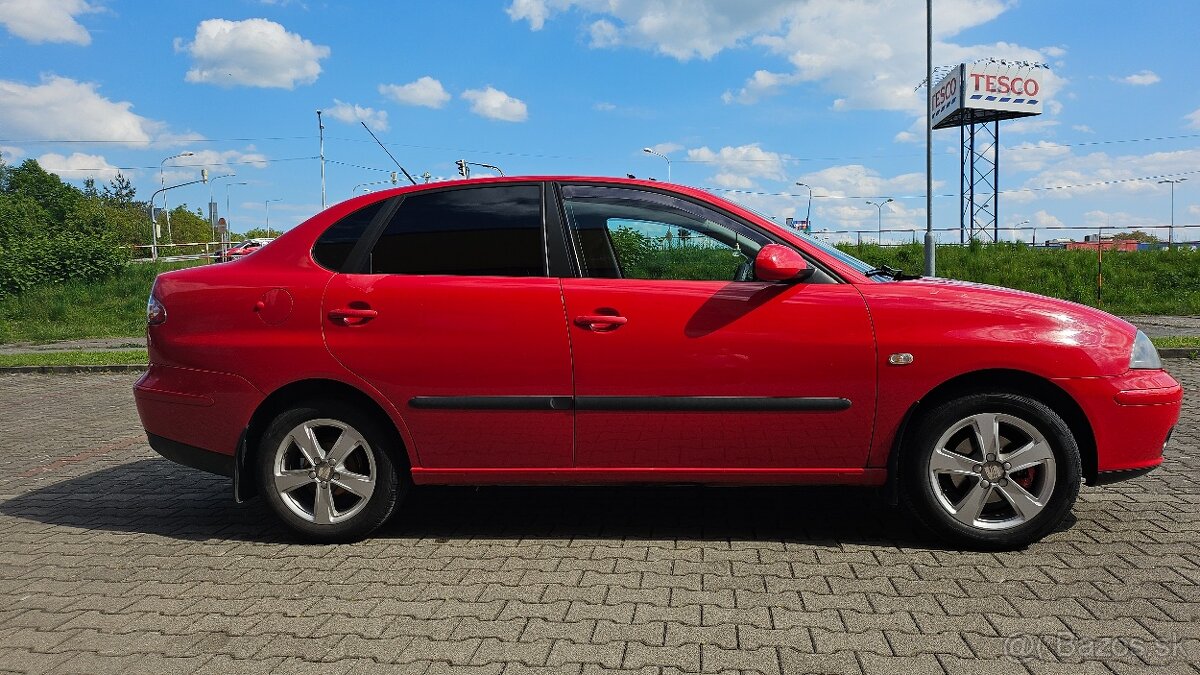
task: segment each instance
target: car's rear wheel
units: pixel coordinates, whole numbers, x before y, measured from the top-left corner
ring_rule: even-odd
[[[1076,500],[1081,480],[1080,450],[1068,426],[1054,410],[1034,399],[1010,392],[965,396],[940,404],[918,421],[901,460],[902,493],[908,506],[925,525],[946,539],[966,547],[992,549],[1018,548],[1040,539],[1062,523]]]
[[[257,454],[257,473],[260,488],[270,507],[288,527],[310,541],[325,543],[342,543],[361,539],[385,522],[409,485],[408,471],[398,471],[394,459],[401,456],[392,435],[385,432],[374,419],[347,405],[332,401],[307,403],[279,414],[264,433]]]

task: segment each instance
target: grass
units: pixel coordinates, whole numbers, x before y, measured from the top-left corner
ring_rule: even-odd
[[[1159,348],[1180,348],[1191,349],[1200,348],[1200,336],[1163,336],[1161,337],[1152,337],[1151,340],[1154,345]]]
[[[197,264],[196,263],[143,263],[126,265],[118,274],[100,281],[73,281],[39,287],[17,296],[0,298],[0,344],[18,342],[42,342],[86,338],[129,337],[141,335],[145,328],[145,305],[152,284],[158,273]]]
[[[938,276],[1004,286],[1099,307],[1114,314],[1200,315],[1200,252],[1180,249],[1169,251],[1104,252],[1102,260],[1102,284],[1099,301],[1097,297],[1097,254],[1093,251],[1032,248],[1022,244],[1001,243],[989,246],[944,246],[937,249],[936,269]],[[843,250],[874,265],[885,264],[912,272],[923,270],[923,249],[918,243],[894,247],[842,245]]]
[[[121,350],[119,351],[61,351],[9,354],[0,354],[0,367],[31,366],[69,366],[92,365],[146,364],[148,359],[146,350]]]

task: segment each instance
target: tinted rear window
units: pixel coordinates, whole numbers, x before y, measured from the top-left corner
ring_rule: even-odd
[[[377,274],[466,275],[475,276],[541,276],[545,274],[545,249],[543,241],[540,185],[518,185],[514,186],[491,186],[407,195],[373,249],[370,270]]]

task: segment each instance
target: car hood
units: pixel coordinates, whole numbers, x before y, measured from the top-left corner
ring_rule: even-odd
[[[1044,365],[1046,376],[1095,376],[1119,374],[1127,369],[1136,327],[1120,318],[1096,308],[1013,289],[941,278],[922,278],[913,280],[859,286],[870,308],[881,343],[888,338],[904,343],[920,336],[925,343],[931,345],[941,342],[945,354],[953,353],[961,345],[975,345],[983,348],[995,362],[994,367],[1029,367],[1034,362]]]

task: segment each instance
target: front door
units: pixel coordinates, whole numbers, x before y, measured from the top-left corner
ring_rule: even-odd
[[[323,309],[326,341],[334,357],[389,398],[401,412],[423,468],[570,467],[572,459],[571,365],[559,280],[547,276],[543,233],[541,185],[505,185],[442,190],[406,196],[391,217],[360,273],[337,274],[326,289]]]
[[[708,207],[673,196],[639,189],[580,185],[562,187],[563,205],[583,277],[562,280],[574,359],[577,466],[616,468],[862,469],[867,461],[875,403],[875,362],[873,334],[864,300],[855,288],[820,270],[808,282],[789,285],[754,281],[752,258],[771,239],[759,230]]]

